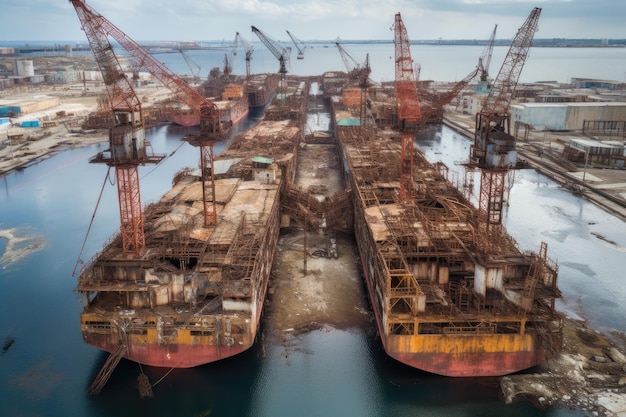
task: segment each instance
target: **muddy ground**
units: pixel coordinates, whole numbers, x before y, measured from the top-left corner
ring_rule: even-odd
[[[266,342],[280,343],[300,334],[328,326],[340,329],[373,326],[373,317],[368,304],[355,243],[352,236],[320,229],[306,232],[295,226],[282,230],[271,276],[269,294],[265,307],[266,329]],[[343,189],[336,149],[333,144],[305,144],[300,149],[296,184],[308,190],[319,198],[327,197]],[[333,244],[336,249],[336,257],[331,254]]]

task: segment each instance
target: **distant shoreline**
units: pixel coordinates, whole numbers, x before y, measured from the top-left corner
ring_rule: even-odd
[[[89,51],[89,47],[82,41],[59,41],[16,40],[12,41],[0,41],[0,48],[15,48],[15,55],[24,55],[37,52],[63,52],[66,45],[72,46],[73,51]],[[584,48],[626,48],[626,38],[618,39],[594,38],[535,38],[533,42],[533,47]],[[170,47],[177,52],[181,49],[186,50],[232,49],[232,44],[226,43],[222,40],[207,40],[181,43],[169,40],[151,41],[137,41],[143,47],[147,49],[158,49],[153,52],[166,52],[161,49]],[[486,46],[489,41],[488,39],[425,39],[411,41],[411,45],[454,46]],[[393,39],[352,40],[342,39],[341,44],[393,44]],[[304,44],[335,45],[336,39],[330,40],[305,40]],[[495,46],[510,46],[511,39],[495,39]]]

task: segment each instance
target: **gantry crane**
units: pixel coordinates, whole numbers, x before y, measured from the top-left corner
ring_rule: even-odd
[[[297,59],[303,59],[304,57],[304,50],[306,49],[307,45],[287,30],[287,33],[293,42],[298,52],[297,57]]]
[[[199,114],[200,130],[198,134],[189,134],[184,138],[191,144],[200,148],[200,164],[203,189],[203,196],[205,225],[211,225],[216,223],[217,215],[215,201],[215,188],[213,172],[213,146],[216,141],[222,138],[226,128],[222,123],[218,106],[202,95],[164,65],[118,28],[88,5],[84,0],[70,0],[79,15],[82,24],[86,27],[86,22],[91,25],[96,36],[104,38],[109,35],[116,40],[125,51],[129,53],[138,64],[149,72],[165,86],[173,92],[175,96],[184,101],[191,109]],[[208,185],[212,195],[210,211],[206,193]],[[95,44],[92,48],[95,54],[100,54],[102,49],[101,45]],[[110,54],[114,56],[111,48]]]
[[[537,31],[541,8],[534,8],[515,36],[503,63],[490,91],[484,102],[480,111],[476,116],[476,121],[474,143],[471,148],[470,163],[481,169],[481,177],[479,201],[479,212],[481,220],[481,225],[485,233],[489,233],[490,229],[501,226],[506,175],[509,169],[515,167],[517,163],[516,140],[510,133],[510,117],[509,108],[515,92],[521,71],[527,58],[535,32]]]
[[[279,69],[280,79],[279,94],[284,100],[285,92],[285,77],[289,63],[291,49],[288,47],[283,47],[274,40],[254,26],[251,26],[252,31],[258,36],[262,43],[266,46],[279,62]]]
[[[413,62],[410,51],[410,42],[404,25],[400,13],[395,14],[394,33],[395,57],[395,83],[398,125],[401,133],[402,142],[400,162],[400,202],[409,202],[413,196],[413,145],[416,129],[422,118],[417,86],[413,69]]]
[[[250,63],[252,56],[254,50],[252,45],[239,34],[239,32],[236,32],[235,43],[235,49],[237,44],[241,45],[244,50],[245,54],[246,70],[246,78],[250,78]]]
[[[145,244],[143,212],[141,204],[138,165],[159,163],[165,155],[149,155],[148,150],[149,144],[145,136],[141,103],[113,50],[102,21],[82,0],[70,0],[76,11],[104,80],[115,124],[109,131],[109,148],[90,159],[90,162],[103,163],[115,168],[117,183],[121,225],[120,230],[123,252],[138,257],[143,251]]]

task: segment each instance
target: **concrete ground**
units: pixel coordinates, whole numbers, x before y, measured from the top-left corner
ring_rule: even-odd
[[[583,137],[580,132],[554,132],[530,131],[527,140],[517,140],[517,147],[520,159],[527,160],[531,167],[544,174],[563,186],[570,189],[612,214],[626,221],[626,169],[616,169],[600,168],[591,166],[577,165],[566,160],[562,156],[564,146],[570,138]],[[444,118],[447,125],[470,138],[474,138],[475,116],[460,113],[451,108],[447,108]]]

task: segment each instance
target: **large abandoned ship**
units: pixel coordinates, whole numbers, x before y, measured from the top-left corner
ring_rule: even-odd
[[[444,164],[431,165],[419,151],[414,154],[414,198],[405,204],[399,201],[400,138],[394,132],[345,125],[336,118],[335,127],[345,165],[346,181],[353,193],[355,234],[367,286],[383,346],[388,355],[405,364],[433,373],[448,376],[492,376],[508,374],[540,364],[560,351],[562,343],[562,318],[555,309],[555,301],[560,295],[557,285],[557,266],[546,257],[546,246],[542,244],[539,253],[522,253],[512,238],[501,228],[488,234],[481,231],[476,207],[443,175],[447,170]],[[489,251],[481,250],[488,244]]]
[[[85,342],[120,357],[151,366],[184,368],[196,366],[238,354],[252,346],[258,327],[278,238],[280,194],[282,183],[294,179],[297,147],[301,134],[300,120],[263,121],[249,131],[238,136],[214,161],[215,199],[208,203],[216,206],[217,218],[215,224],[206,226],[204,219],[202,181],[194,169],[183,170],[175,177],[173,188],[158,202],[147,207],[144,212],[146,249],[139,257],[130,258],[123,253],[119,234],[82,269],[76,290],[82,297],[81,329]]]

